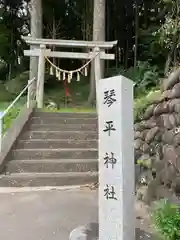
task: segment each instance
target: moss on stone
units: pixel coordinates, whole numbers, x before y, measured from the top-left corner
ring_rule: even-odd
[[[149,105],[150,105],[159,99],[161,95],[161,91],[159,90],[152,90],[152,91],[136,99],[135,98],[134,105],[134,120],[137,121],[141,119],[145,111]]]

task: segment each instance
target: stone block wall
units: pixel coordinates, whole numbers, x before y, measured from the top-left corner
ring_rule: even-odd
[[[167,197],[165,193],[158,197],[158,194],[161,192],[160,189],[164,188],[169,195],[169,191],[177,196],[180,194],[180,77],[180,70],[178,70],[171,74],[167,80],[166,78],[162,84],[162,94],[159,100],[157,100],[152,104],[148,106],[141,120],[134,124],[135,144],[135,162],[148,162],[149,164],[148,168],[144,169],[144,174],[146,171],[146,182],[148,186],[146,194],[148,201],[163,197]]]

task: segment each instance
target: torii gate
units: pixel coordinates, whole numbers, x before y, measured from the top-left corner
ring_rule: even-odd
[[[45,57],[65,58],[74,59],[91,59],[95,56],[94,60],[95,80],[96,82],[102,78],[102,76],[100,64],[100,60],[115,60],[115,54],[109,54],[105,53],[105,50],[113,48],[117,43],[117,41],[108,42],[92,41],[86,41],[68,40],[50,39],[46,39],[27,37],[23,37],[26,43],[33,46],[33,50],[24,50],[24,55],[31,57],[38,57],[38,67],[37,84],[36,91],[37,107],[42,109],[43,105],[44,86],[45,66]],[[52,46],[78,48],[83,48],[88,49],[88,53],[78,52],[70,52],[52,51],[46,47],[48,46]],[[31,91],[29,88],[28,97],[28,106],[31,101]]]

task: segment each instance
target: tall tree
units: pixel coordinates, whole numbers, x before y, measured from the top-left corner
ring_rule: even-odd
[[[40,0],[31,0],[29,8],[30,14],[30,29],[31,37],[36,38],[41,38],[42,36],[42,1]],[[30,60],[30,71],[29,76],[30,80],[35,77],[36,78],[37,78],[38,68],[38,58],[36,57],[31,57]],[[29,91],[31,94],[35,92],[35,87],[36,89],[35,82],[31,85]],[[35,46],[31,46],[31,49],[35,48]]]
[[[138,37],[139,31],[139,7],[137,1],[135,1],[135,37],[134,52],[134,69],[137,65],[137,61],[138,47],[138,39],[139,35]]]
[[[40,0],[31,0],[29,7],[30,15],[30,29],[31,37],[36,38],[41,38],[42,36],[42,1]],[[38,58],[34,57],[31,57],[30,60],[30,79],[34,78],[32,77],[37,77],[38,65]],[[32,50],[34,47],[35,46],[31,46]]]
[[[23,42],[21,38],[21,35],[23,35],[23,27],[21,26],[25,26],[25,15],[23,11],[20,10],[24,7],[23,1],[21,0],[15,1],[11,0],[7,0],[5,1],[1,1],[0,12],[0,31],[1,29],[0,40],[1,44],[0,51],[0,59],[1,59],[5,62],[7,67],[8,67],[8,79],[10,80],[16,72],[20,70],[22,64],[20,64],[20,57],[22,57],[23,53],[23,48],[22,50]]]
[[[93,41],[105,41],[105,36],[106,34],[105,29],[106,18],[105,20],[106,14],[105,15],[106,5],[106,0],[94,0],[94,5],[93,24]],[[96,92],[95,85],[96,87],[95,81],[94,68],[92,63],[91,70],[90,89],[90,93],[88,99],[88,104],[92,104],[94,101]],[[104,74],[104,61],[101,61],[101,67],[102,77]]]
[[[165,18],[164,24],[162,24],[159,30],[160,38],[160,40],[164,48],[168,50],[167,53],[168,51],[164,72],[167,76],[172,67],[179,65],[180,56],[179,52],[180,48],[180,43],[179,45],[180,39],[179,23],[180,21],[180,0],[163,0],[164,4],[168,8],[168,12],[166,13]]]

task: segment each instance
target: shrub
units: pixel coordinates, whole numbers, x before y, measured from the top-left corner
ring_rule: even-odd
[[[6,79],[6,75],[7,76],[9,72],[8,69],[9,71],[8,66],[1,58],[0,63],[0,78],[2,81],[4,83]]]
[[[25,72],[24,72],[17,76],[13,79],[8,81],[6,84],[6,88],[8,92],[14,95],[16,95],[20,93],[27,84],[28,82],[29,76],[29,72],[27,71]]]
[[[155,204],[152,216],[154,224],[161,237],[166,240],[176,240],[180,239],[180,206],[171,203],[167,200],[161,200]]]
[[[153,65],[152,65],[147,61],[139,61],[136,67],[131,67],[128,69],[124,69],[123,67],[117,68],[111,68],[107,74],[108,78],[109,76],[122,75],[132,80],[136,83],[135,88],[135,94],[136,96],[145,92],[155,86],[159,85],[160,71],[157,66]]]
[[[144,92],[150,88],[157,86],[159,83],[159,74],[157,66],[152,66],[148,63],[150,62],[138,62],[138,64],[136,68],[130,68],[125,72],[125,76],[132,80],[136,83],[135,88],[135,95],[139,94]]]
[[[157,90],[153,91],[153,90],[148,93],[142,96],[135,99],[134,104],[134,120],[136,121],[141,120],[141,118],[143,115],[148,106],[152,104],[152,103],[160,98],[161,94],[160,90]]]
[[[12,96],[6,89],[4,84],[0,82],[0,102],[7,102],[12,100]]]

